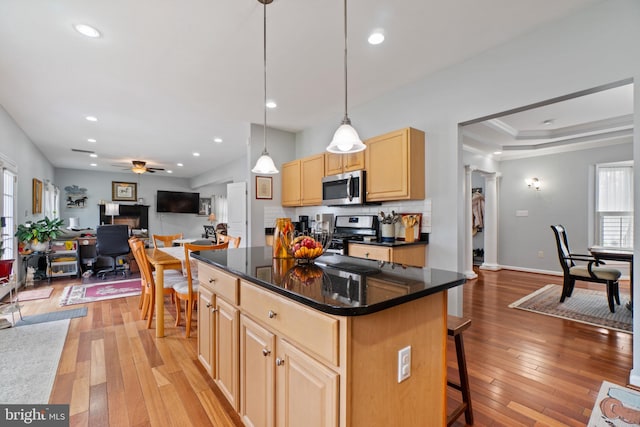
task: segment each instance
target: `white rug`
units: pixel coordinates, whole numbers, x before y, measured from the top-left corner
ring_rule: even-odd
[[[69,325],[70,319],[62,320],[0,330],[0,404],[48,404]]]
[[[640,425],[640,394],[638,391],[605,381],[603,381],[589,420],[588,427],[627,427]]]

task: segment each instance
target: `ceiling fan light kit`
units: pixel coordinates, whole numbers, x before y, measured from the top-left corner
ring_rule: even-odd
[[[351,126],[351,122],[348,116],[348,111],[347,68],[347,0],[344,0],[344,71],[345,95],[344,99],[345,105],[345,114],[341,125],[336,131],[330,144],[326,149],[329,152],[341,154],[354,153],[362,151],[366,149],[366,145],[361,140],[356,130]]]
[[[277,174],[279,172],[274,163],[267,150],[267,87],[266,64],[266,5],[272,3],[273,0],[258,0],[259,3],[263,4],[263,58],[264,70],[263,74],[264,82],[264,100],[263,105],[264,115],[263,136],[264,146],[262,154],[251,171],[258,174]]]

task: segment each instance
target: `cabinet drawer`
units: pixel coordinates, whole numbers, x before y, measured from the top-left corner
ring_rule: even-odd
[[[314,353],[325,361],[335,366],[338,366],[338,346],[339,320],[308,308],[251,284],[247,282],[240,281],[240,303],[242,311],[246,313],[280,335],[294,341]]]
[[[198,280],[202,285],[216,294],[224,298],[229,302],[235,305],[238,305],[238,278],[215,268],[205,263],[199,262],[198,265]]]
[[[391,249],[388,247],[372,245],[357,244],[351,243],[348,246],[348,255],[350,256],[376,260],[388,262],[392,260],[390,254]]]

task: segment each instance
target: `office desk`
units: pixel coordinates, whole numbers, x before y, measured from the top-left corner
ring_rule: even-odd
[[[633,249],[617,249],[595,246],[588,248],[593,257],[599,260],[606,260],[628,262],[630,266],[630,300],[625,306],[631,311],[633,307],[632,303],[633,301]]]
[[[156,271],[155,286],[155,300],[156,322],[156,338],[164,337],[164,294],[163,290],[164,278],[164,271],[170,269],[182,270],[182,264],[181,260],[159,249],[150,248],[146,250],[147,258]]]

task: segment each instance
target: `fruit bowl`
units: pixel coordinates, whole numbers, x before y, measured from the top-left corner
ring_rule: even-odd
[[[310,262],[323,254],[327,248],[330,242],[330,235],[327,233],[313,233],[310,235],[301,235],[294,238],[288,247],[288,253],[300,263]]]

